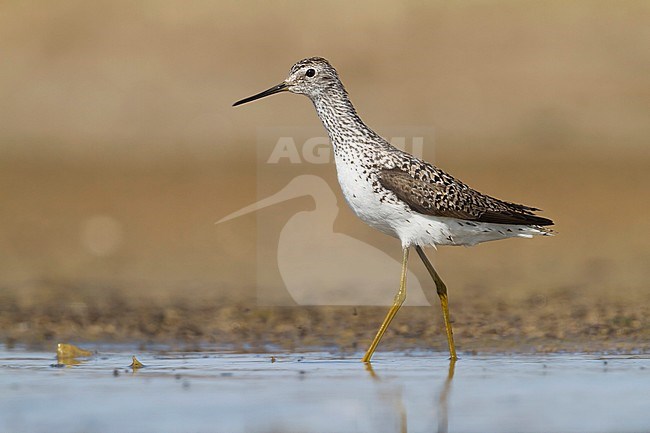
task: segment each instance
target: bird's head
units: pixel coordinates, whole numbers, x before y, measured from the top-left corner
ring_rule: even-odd
[[[312,57],[301,60],[292,66],[288,76],[283,82],[262,92],[234,103],[233,106],[239,105],[259,99],[280,92],[287,91],[298,94],[303,94],[309,97],[313,100],[326,92],[339,90],[344,91],[339,78],[337,72],[326,59],[318,57]]]

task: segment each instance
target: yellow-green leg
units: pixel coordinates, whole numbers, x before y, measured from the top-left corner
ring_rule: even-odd
[[[420,246],[416,246],[416,251],[430,274],[436,286],[437,293],[440,299],[445,325],[450,355],[450,359],[455,360],[457,359],[450,316],[448,304],[448,295],[446,286],[436,271]]]
[[[401,276],[399,289],[394,299],[394,302],[377,333],[366,353],[362,359],[363,362],[369,362],[376,348],[388,327],[405,300],[406,298],[406,284],[407,266],[409,254],[409,247],[403,249],[403,256]]]

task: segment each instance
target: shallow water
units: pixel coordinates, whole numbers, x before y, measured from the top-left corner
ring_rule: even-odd
[[[372,371],[359,361],[361,354],[343,357],[327,353],[275,354],[275,362],[271,362],[271,354],[196,352],[134,352],[133,348],[113,348],[86,359],[76,366],[58,366],[54,354],[0,347],[0,431],[169,432],[457,432],[552,432],[634,432],[650,430],[650,356],[543,355],[505,355],[473,356],[465,354],[453,367],[440,353],[377,353]],[[128,368],[134,353],[146,367],[136,371]]]

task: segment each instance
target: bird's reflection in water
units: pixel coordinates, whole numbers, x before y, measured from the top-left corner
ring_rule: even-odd
[[[448,401],[454,376],[456,359],[450,359],[447,376],[437,396],[436,412],[438,422],[436,431],[439,433],[444,433],[448,432]],[[391,395],[395,398],[394,402],[394,406],[399,415],[400,423],[400,433],[408,433],[407,414],[407,410],[404,401],[403,395],[400,390],[399,392],[392,392]],[[366,363],[365,368],[372,380],[379,382],[381,378],[374,370],[371,363]]]
[[[450,393],[452,381],[454,376],[456,359],[449,359],[449,366],[448,375],[439,394],[437,407],[438,413],[438,426],[437,433],[446,433],[448,430],[448,398]]]
[[[370,376],[373,380],[379,381],[380,380],[378,376],[375,372],[370,362],[367,362],[363,364],[365,364],[365,368],[368,372]]]

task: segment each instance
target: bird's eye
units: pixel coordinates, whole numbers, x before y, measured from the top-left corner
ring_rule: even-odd
[[[317,72],[313,69],[311,68],[307,70],[305,74],[308,77],[313,77],[316,73]]]

